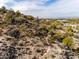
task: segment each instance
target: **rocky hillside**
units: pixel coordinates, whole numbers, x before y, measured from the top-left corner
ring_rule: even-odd
[[[0,8],[0,59],[79,59],[79,20],[75,18],[59,20],[57,19],[44,19],[34,18],[34,17],[29,15],[25,15],[21,13],[18,11],[14,12],[11,8],[11,10],[7,10],[5,7],[1,7],[3,8]]]

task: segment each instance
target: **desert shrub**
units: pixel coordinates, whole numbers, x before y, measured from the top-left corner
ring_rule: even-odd
[[[67,31],[73,31],[72,28],[72,26],[66,26],[65,29]]]
[[[30,37],[34,37],[35,36],[33,28],[32,30],[28,29],[30,30],[26,30],[25,35]]]
[[[13,46],[9,46],[7,49],[6,57],[7,56],[5,59],[16,59],[16,52],[17,52],[15,47]]]
[[[65,46],[67,46],[71,48],[73,46],[73,42],[71,38],[69,37],[67,37],[63,39],[62,42]]]
[[[69,26],[65,27],[65,33],[66,31],[65,35],[68,36],[73,36],[74,34],[73,33],[72,26]]]
[[[12,30],[8,32],[8,36],[9,34],[10,36],[16,38],[17,40],[20,36],[20,31],[16,29],[14,30]]]
[[[59,29],[60,29],[62,25],[63,24],[58,21],[55,21],[51,24],[54,28]]]
[[[3,6],[4,7],[0,8],[0,13],[3,14],[7,12],[6,8]]]
[[[79,48],[76,49],[77,53],[79,53]]]
[[[15,13],[13,10],[9,10],[9,12],[8,10],[4,17],[5,22],[7,23],[11,23],[12,20],[14,20],[15,16],[14,17]]]
[[[29,20],[34,20],[34,17],[30,15],[28,15],[27,18]]]
[[[76,28],[79,32],[79,26],[78,26]]]
[[[55,40],[54,36],[50,36],[52,37],[49,37],[49,41],[50,43],[54,43],[55,41]]]
[[[62,42],[63,38],[64,38],[64,34],[62,32],[58,31],[57,31],[54,36],[54,37],[57,41]]]
[[[18,9],[15,13],[16,18],[17,17],[21,16],[21,14],[19,10]]]
[[[65,34],[66,38],[68,36],[73,36],[75,34],[71,31],[67,31]]]
[[[45,28],[39,28],[36,34],[38,36],[46,36],[48,32],[49,31]]]

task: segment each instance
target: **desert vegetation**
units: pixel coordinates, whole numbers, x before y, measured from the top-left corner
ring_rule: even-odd
[[[45,54],[47,50],[44,48],[42,48],[46,46],[46,47],[50,46],[51,48],[50,50],[55,48],[53,47],[51,47],[55,44],[58,44],[58,47],[62,47],[61,51],[63,48],[67,54],[69,52],[66,52],[67,48],[69,51],[73,51],[70,53],[76,53],[74,54],[79,55],[79,37],[78,39],[79,35],[79,22],[78,18],[62,19],[63,20],[55,19],[46,19],[38,18],[37,16],[37,18],[30,15],[25,15],[21,13],[18,11],[16,11],[16,12],[11,9],[12,10],[8,10],[4,7],[3,7],[1,8],[0,9],[0,32],[1,30],[0,34],[5,37],[5,36],[8,37],[6,36],[10,37],[8,41],[7,42],[10,42],[8,46],[4,45],[7,47],[6,50],[9,51],[5,53],[9,55],[7,55],[8,57],[6,58],[13,59],[20,58],[18,57],[23,55],[23,53],[27,55],[28,53],[28,55],[32,55],[33,51],[28,51],[33,47],[37,47],[35,48],[36,50],[38,46],[39,48],[40,46],[42,47],[37,50],[36,54],[38,52],[42,54],[40,55],[44,56],[44,54]],[[44,58],[39,55],[33,55],[35,56],[31,59],[39,59],[39,58],[42,59]],[[19,52],[17,52],[23,49],[27,49],[26,50]],[[51,55],[54,57],[50,57],[54,59],[57,56]],[[67,56],[68,59],[69,57],[71,55]],[[26,48],[29,46],[30,46],[30,48]],[[75,55],[71,57],[73,57],[76,55],[72,54]],[[30,59],[32,58],[29,57],[29,59]],[[53,53],[52,50],[51,52]],[[16,57],[14,56],[17,55]],[[62,58],[65,59],[64,57]],[[6,41],[6,39],[4,40]],[[0,47],[1,49],[1,45]],[[16,50],[16,54],[15,52]],[[1,54],[0,56],[1,58]],[[65,56],[67,55],[63,55]],[[27,51],[29,52],[26,52]],[[45,57],[46,59],[46,56]]]

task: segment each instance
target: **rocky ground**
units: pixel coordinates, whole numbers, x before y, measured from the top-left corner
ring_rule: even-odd
[[[40,40],[38,37],[32,38],[27,37],[23,40],[17,40],[19,41],[15,40],[12,40],[14,39],[8,36],[3,35],[1,36],[0,37],[0,59],[79,59],[78,56],[76,56],[73,52],[69,50],[65,47],[62,45],[62,43],[57,42],[51,45],[44,45]]]

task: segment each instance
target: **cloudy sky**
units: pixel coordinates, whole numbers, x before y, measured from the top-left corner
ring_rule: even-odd
[[[31,15],[36,16],[50,18],[52,18],[63,17],[61,18],[66,17],[79,17],[79,0],[0,0],[0,7],[3,6],[4,6],[8,9],[12,8],[13,9],[16,11],[16,10],[20,10],[22,13]]]

